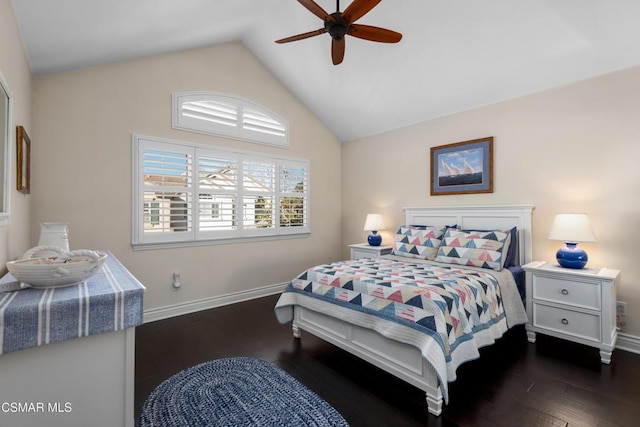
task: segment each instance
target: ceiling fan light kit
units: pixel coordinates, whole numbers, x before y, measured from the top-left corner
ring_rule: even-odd
[[[332,37],[332,59],[334,66],[339,64],[344,60],[345,44],[345,36],[348,35],[366,40],[384,43],[396,43],[401,40],[402,34],[383,28],[366,25],[355,24],[355,21],[362,17],[377,5],[382,0],[354,0],[344,12],[340,12],[339,0],[336,0],[336,12],[329,14],[313,0],[298,0],[305,8],[324,21],[324,27],[320,29],[277,40],[279,44],[300,40],[327,33]]]

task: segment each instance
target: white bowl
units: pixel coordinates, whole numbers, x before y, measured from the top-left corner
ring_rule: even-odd
[[[85,250],[68,252],[56,257],[45,257],[25,259],[7,262],[7,267],[9,271],[17,280],[30,286],[38,289],[55,287],[68,286],[78,284],[95,274],[102,265],[107,255],[93,251]]]

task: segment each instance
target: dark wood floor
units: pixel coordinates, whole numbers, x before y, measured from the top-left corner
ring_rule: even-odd
[[[335,407],[352,426],[598,426],[640,426],[640,355],[618,350],[614,352],[611,366],[601,364],[596,349],[541,336],[535,345],[527,343],[523,327],[511,330],[493,346],[483,349],[481,358],[459,367],[457,380],[450,385],[450,401],[439,418],[428,414],[423,392],[308,334],[297,340],[292,337],[290,325],[279,325],[272,311],[278,296],[273,296],[143,325],[136,330],[136,355],[135,406],[137,415],[148,394],[166,378],[190,366],[213,359],[237,356],[252,356],[275,363]]]

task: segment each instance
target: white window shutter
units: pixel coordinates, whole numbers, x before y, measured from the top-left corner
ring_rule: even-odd
[[[137,227],[137,235],[134,240],[146,242],[163,241],[181,241],[195,238],[192,221],[193,199],[193,160],[194,152],[193,148],[167,143],[163,143],[147,138],[134,136],[134,142],[136,146],[137,158],[136,178],[137,186],[134,190],[135,200],[134,210],[138,213],[135,223]]]
[[[279,115],[258,103],[232,95],[213,92],[178,92],[172,94],[172,127],[176,129],[227,137],[246,141],[283,147],[289,147],[289,126],[287,121]]]
[[[309,161],[211,146],[138,135],[133,134],[133,173],[134,181],[133,246],[140,249],[186,245],[214,243],[220,241],[304,234],[309,232],[310,209]]]

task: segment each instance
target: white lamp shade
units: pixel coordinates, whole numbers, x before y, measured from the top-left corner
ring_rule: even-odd
[[[556,214],[548,239],[553,240],[557,240],[567,242],[595,242],[596,238],[589,221],[588,215],[583,213],[572,213],[570,214]]]
[[[385,226],[382,217],[382,215],[378,214],[367,214],[367,215],[364,227],[364,231],[372,231],[385,230]]]

